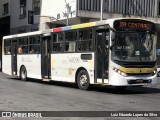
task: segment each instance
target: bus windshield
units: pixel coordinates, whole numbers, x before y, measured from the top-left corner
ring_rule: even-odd
[[[112,50],[112,59],[114,60],[130,62],[149,62],[156,61],[156,35],[147,31],[143,32],[131,31],[117,31],[116,34],[115,43]]]

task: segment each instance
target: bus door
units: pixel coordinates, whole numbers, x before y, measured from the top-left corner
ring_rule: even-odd
[[[17,75],[17,50],[18,52],[17,47],[17,42],[18,41],[14,40],[12,42],[12,48],[11,46],[12,51],[12,55],[10,56],[12,56],[11,60],[12,70],[12,75]]]
[[[41,70],[42,78],[45,79],[50,79],[51,77],[50,78],[51,74],[51,66],[50,68],[51,65],[50,60],[51,56],[50,47],[50,41],[51,37],[49,36],[45,37],[42,37],[41,44],[42,42],[41,46],[42,50],[41,48]]]
[[[95,63],[96,69],[96,81],[95,81],[96,83],[98,79],[102,80],[102,83],[104,83],[104,79],[108,79],[108,73],[109,67],[108,69],[109,61],[109,30],[105,30],[107,29],[103,30],[97,30],[96,33],[96,63],[95,61],[96,65]]]

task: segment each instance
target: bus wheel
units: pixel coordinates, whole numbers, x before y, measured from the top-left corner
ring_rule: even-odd
[[[27,79],[27,71],[25,67],[23,66],[20,71],[20,79],[26,81]]]
[[[82,70],[78,73],[77,80],[77,84],[79,88],[83,90],[87,90],[89,87],[90,83],[89,76],[86,70]]]
[[[160,71],[157,73],[157,77],[160,77]]]

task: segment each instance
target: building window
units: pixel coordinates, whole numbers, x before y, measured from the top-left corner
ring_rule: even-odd
[[[20,0],[20,19],[22,19],[26,17],[26,0]]]
[[[8,14],[9,10],[9,9],[8,5],[9,7],[8,3],[7,3],[3,5],[3,9],[4,9],[3,15],[4,15]]]
[[[39,15],[40,13],[40,0],[33,0],[33,10],[35,15]]]

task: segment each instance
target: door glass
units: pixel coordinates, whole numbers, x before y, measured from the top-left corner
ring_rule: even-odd
[[[44,50],[45,56],[47,56],[47,48],[48,50],[47,42],[47,38],[45,41],[45,50],[44,48],[45,52]]]
[[[42,74],[43,78],[48,78],[46,79],[50,78],[50,43],[49,45],[50,41],[50,38],[49,37],[45,38],[47,37],[43,38],[42,47],[42,64],[41,62],[42,66]]]
[[[17,42],[15,40],[12,44],[12,73],[13,75],[17,75]]]
[[[97,77],[100,78],[104,79],[106,78],[107,80],[108,76],[108,64],[109,48],[109,30],[108,32],[104,31],[97,33]]]
[[[102,78],[102,51],[103,53],[102,48],[102,33],[98,33],[97,40],[97,76],[98,78]]]

